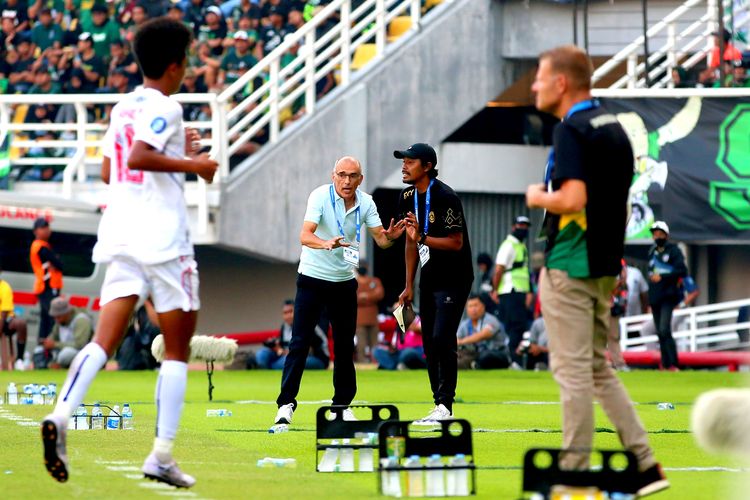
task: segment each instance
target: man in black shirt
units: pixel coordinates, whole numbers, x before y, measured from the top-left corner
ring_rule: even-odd
[[[543,314],[548,334],[551,370],[560,387],[563,416],[563,434],[564,448],[571,450],[561,455],[559,466],[565,469],[588,470],[594,430],[593,396],[597,397],[604,411],[615,426],[623,446],[635,455],[641,472],[638,485],[638,498],[667,488],[669,484],[655,460],[644,428],[625,389],[608,364],[605,355],[610,317],[610,300],[623,256],[628,194],[633,174],[633,154],[627,136],[615,116],[601,109],[598,101],[592,99],[590,90],[592,66],[587,54],[575,46],[562,46],[541,54],[532,91],[536,93],[536,107],[561,119],[555,130],[544,184],[530,185],[527,191],[527,202],[530,208],[546,209],[547,267],[541,278],[540,294]]]
[[[394,151],[394,157],[403,160],[402,174],[404,183],[411,185],[402,191],[399,197],[399,212],[406,224],[406,286],[399,298],[400,304],[410,304],[413,300],[413,290],[418,261],[421,265],[420,288],[420,312],[424,349],[435,406],[428,416],[415,423],[433,426],[436,421],[452,418],[457,378],[457,331],[466,301],[473,282],[473,266],[468,232],[461,202],[456,194],[449,186],[437,179],[437,158],[434,149],[427,144],[417,143],[402,151]]]
[[[688,275],[684,257],[680,249],[675,244],[668,242],[669,229],[665,221],[656,221],[650,229],[654,239],[654,244],[649,251],[648,277],[649,281],[649,300],[660,345],[662,367],[671,371],[679,370],[676,344],[672,336],[671,324],[673,310],[682,300],[683,294],[679,284],[680,279]]]

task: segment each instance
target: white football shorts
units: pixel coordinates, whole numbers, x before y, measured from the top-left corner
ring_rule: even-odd
[[[120,257],[113,258],[108,265],[103,284],[99,303],[103,305],[116,299],[133,295],[138,295],[140,303],[150,296],[157,313],[162,313],[180,309],[184,311],[196,311],[200,309],[199,292],[199,280],[196,262],[192,256],[185,256],[162,263],[153,265],[144,265],[132,259]]]

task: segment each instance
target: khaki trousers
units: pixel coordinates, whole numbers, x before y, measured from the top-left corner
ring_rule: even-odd
[[[595,279],[569,279],[567,272],[553,269],[545,269],[541,277],[540,296],[549,342],[551,371],[560,388],[563,422],[563,448],[575,450],[562,455],[560,466],[565,469],[583,470],[589,468],[589,457],[593,442],[594,426],[593,401],[595,397],[614,426],[625,449],[632,452],[638,460],[640,471],[655,465],[652,451],[648,443],[647,434],[624,387],[606,361],[605,354],[610,323],[610,298],[615,282],[614,276]]]

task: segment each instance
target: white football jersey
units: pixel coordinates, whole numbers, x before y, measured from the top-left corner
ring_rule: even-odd
[[[189,234],[186,205],[184,195],[185,174],[132,170],[127,165],[130,151],[135,141],[141,141],[153,147],[157,152],[172,158],[185,158],[185,136],[182,118],[182,107],[178,102],[154,89],[139,87],[112,108],[109,128],[105,136],[103,152],[111,161],[107,206],[98,228],[98,240],[93,252],[94,262],[109,262],[114,256],[130,257],[144,264],[155,264],[194,254]]]

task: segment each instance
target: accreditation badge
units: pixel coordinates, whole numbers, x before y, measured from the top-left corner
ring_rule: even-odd
[[[360,263],[360,256],[358,247],[343,247],[343,255],[345,262],[355,267],[359,267]]]
[[[430,258],[430,253],[429,248],[427,245],[423,244],[418,244],[418,248],[420,260],[420,264],[423,268],[429,260]]]

